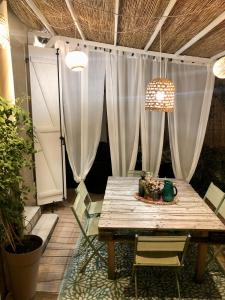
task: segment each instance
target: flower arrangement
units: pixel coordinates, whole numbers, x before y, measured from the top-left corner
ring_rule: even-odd
[[[143,180],[143,185],[145,197],[149,197],[153,199],[158,200],[161,198],[161,192],[163,187],[163,183],[160,181],[152,177],[148,178],[145,178],[145,180]]]

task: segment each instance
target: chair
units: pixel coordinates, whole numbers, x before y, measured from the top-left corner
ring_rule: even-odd
[[[225,196],[225,193],[218,188],[213,182],[211,182],[205,195],[203,199],[206,203],[208,201],[213,208],[215,213],[216,215],[222,203]]]
[[[142,171],[140,170],[128,170],[127,176],[130,177],[141,177],[142,173]]]
[[[73,205],[71,208],[73,213],[80,228],[83,236],[86,242],[82,245],[87,245],[92,249],[93,253],[91,253],[88,259],[84,262],[80,272],[83,272],[88,264],[94,256],[95,255],[99,257],[103,262],[107,263],[105,259],[99,252],[99,251],[103,246],[105,244],[101,244],[97,249],[93,243],[96,238],[98,235],[98,225],[99,217],[88,217],[88,216],[85,203],[86,194],[78,192]],[[82,225],[85,224],[85,226]]]
[[[81,181],[76,189],[77,194],[78,193],[81,193],[85,199],[85,200],[87,204],[87,211],[89,215],[98,214],[102,213],[101,212],[103,201],[104,200],[94,202],[91,198],[84,182],[85,181]]]
[[[220,233],[217,234],[217,238],[220,238],[221,235],[222,241],[219,242],[222,243],[223,241],[223,244],[219,245],[217,249],[214,249],[214,251],[212,257],[208,260],[207,265],[208,266],[218,255],[220,253],[225,250],[224,239],[224,231],[222,234]],[[225,225],[225,198],[224,198],[217,211],[217,215],[221,218]],[[218,245],[218,243],[213,243],[211,243],[215,245],[216,244]]]
[[[177,273],[177,269],[184,265],[184,260],[186,252],[190,238],[190,235],[182,236],[140,236],[136,235],[135,240],[135,251],[133,269],[133,274],[135,274],[135,296],[138,300],[137,289],[137,268],[142,266],[147,267],[145,266],[173,267],[175,271],[177,287],[179,298],[180,300],[180,290],[178,277]]]

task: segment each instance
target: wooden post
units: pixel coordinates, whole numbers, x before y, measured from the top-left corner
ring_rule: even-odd
[[[115,242],[112,237],[112,239],[111,239],[107,241],[108,253],[108,279],[110,279],[114,280],[115,278]]]
[[[8,15],[7,12],[7,0],[2,0],[4,1],[0,1],[0,15],[2,22],[1,21],[0,31],[0,35],[8,40],[4,46],[4,48],[0,43],[0,96],[5,98],[9,100],[10,102],[14,103],[15,99],[14,87],[13,74],[12,64],[11,51],[9,39]]]
[[[197,260],[196,265],[195,281],[198,283],[202,282],[205,271],[206,262],[207,260],[208,248],[208,244],[206,243],[199,243],[198,246]],[[202,237],[206,237],[208,236],[208,232],[204,232],[200,234]]]

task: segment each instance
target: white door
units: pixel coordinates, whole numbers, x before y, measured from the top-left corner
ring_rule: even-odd
[[[55,49],[48,49],[29,46],[29,56],[30,78],[31,92],[32,114],[34,129],[36,137],[35,146],[36,151],[35,156],[36,187],[37,189],[37,203],[40,205],[61,201],[66,197],[65,172],[65,151],[64,147],[61,143],[59,108],[58,86],[57,71],[57,58]]]

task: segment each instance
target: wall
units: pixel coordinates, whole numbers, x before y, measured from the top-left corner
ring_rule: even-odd
[[[215,82],[215,86],[213,96],[210,112],[208,124],[205,138],[204,145],[205,146],[213,148],[225,148],[225,80],[219,79],[217,78]]]
[[[27,71],[28,73],[27,65],[25,61],[27,50],[27,41],[28,29],[14,14],[9,7],[8,14],[9,24],[10,38],[12,58],[13,72],[14,77],[15,97],[25,97],[25,101],[24,101],[23,105],[24,109],[29,110],[29,101],[30,100],[26,99],[29,94],[29,87],[27,79]],[[30,192],[26,205],[35,205],[36,201],[34,196],[35,190],[33,172],[32,170],[26,170],[23,172],[23,176],[27,185],[33,187],[31,193]]]

